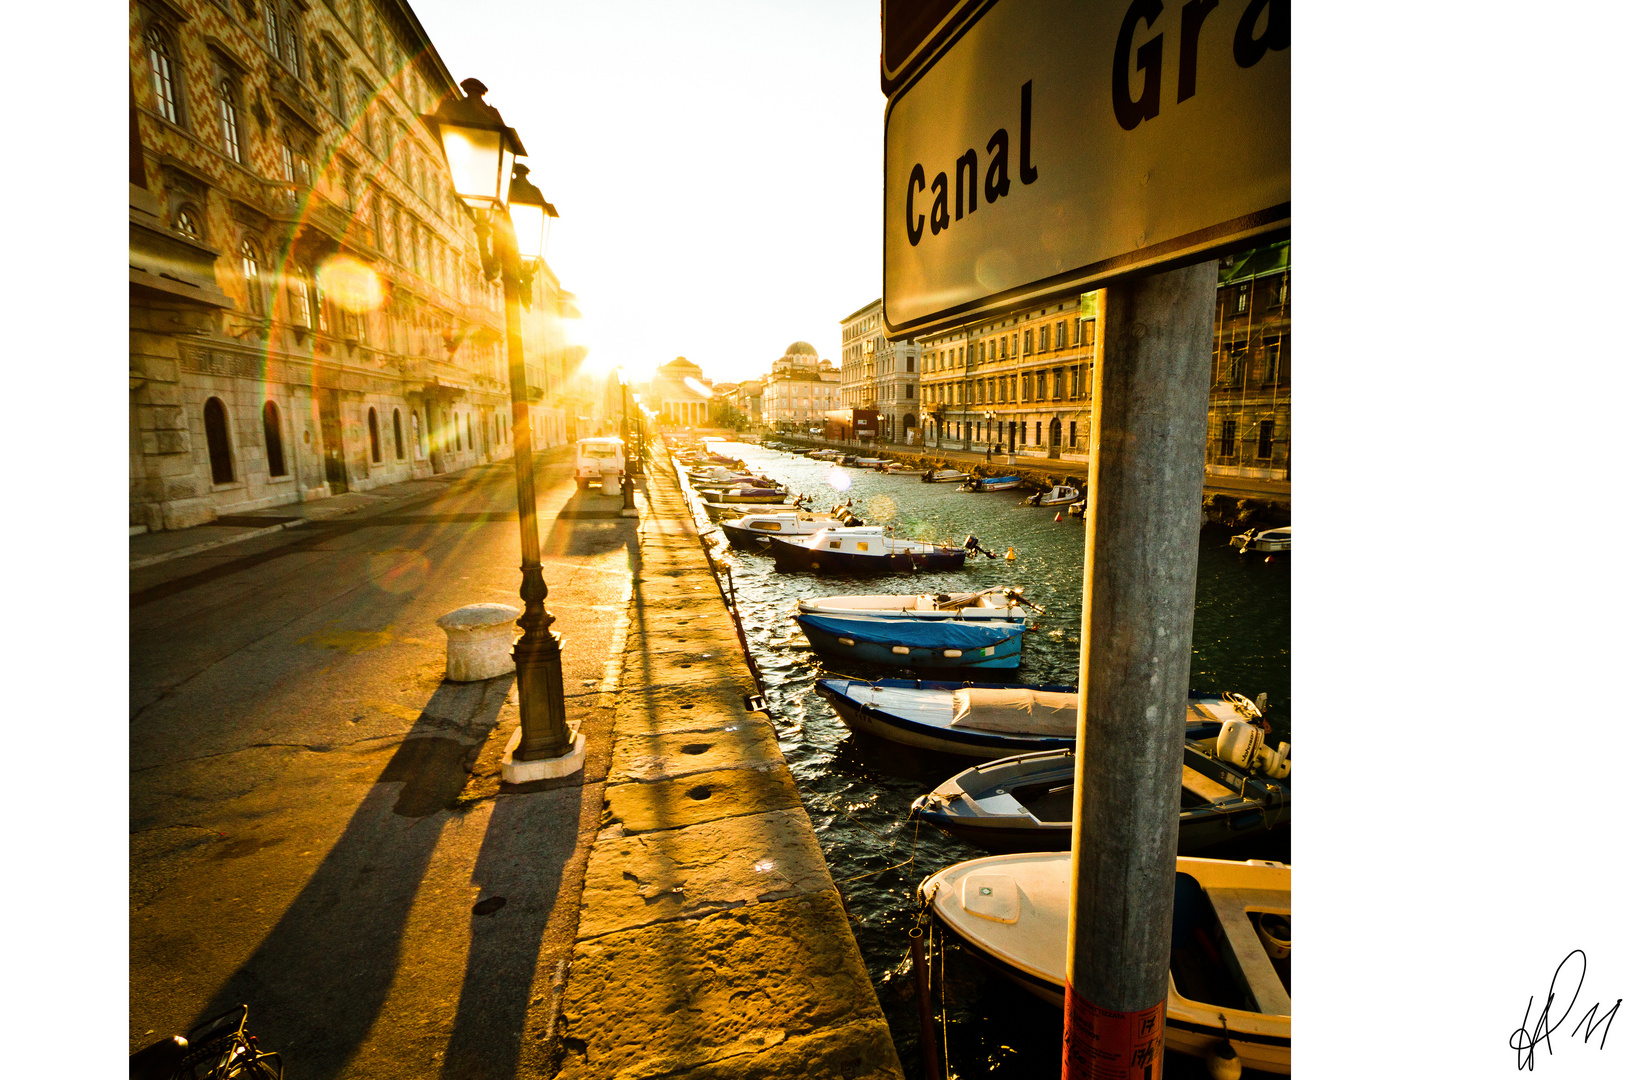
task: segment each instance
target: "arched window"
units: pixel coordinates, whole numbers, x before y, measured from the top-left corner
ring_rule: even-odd
[[[283,31],[286,64],[292,73],[300,77],[302,73],[299,40],[293,20],[288,14],[284,22]]]
[[[421,423],[419,413],[413,409],[410,414],[410,434],[414,457],[419,460],[425,456],[421,440]]]
[[[233,85],[230,80],[223,78],[217,85],[219,112],[219,122],[222,152],[236,162],[242,162],[241,150],[237,122],[237,107]]]
[[[395,450],[395,456],[397,460],[403,460],[405,456],[404,452],[400,411],[396,408],[393,413],[393,431]]]
[[[469,413],[466,418],[467,440],[468,449],[472,450],[475,446],[471,416]]]
[[[281,427],[278,409],[274,402],[269,401],[265,403],[262,415],[269,473],[270,477],[286,476],[286,469],[283,453]]]
[[[202,232],[199,222],[199,215],[193,206],[185,205],[177,210],[173,223],[173,228],[180,234],[197,241],[202,240]]]
[[[263,313],[264,309],[260,271],[260,257],[256,247],[250,239],[244,239],[240,247],[241,266],[247,289],[247,306],[252,313],[259,315]]]
[[[179,123],[177,83],[171,48],[165,34],[156,26],[150,26],[145,34],[154,98],[154,107],[164,118],[173,123]]]
[[[372,463],[381,463],[380,434],[376,410],[372,407],[368,411],[367,421]]]
[[[279,40],[278,18],[273,3],[264,3],[264,21],[267,47],[276,58],[280,55]]]
[[[233,482],[234,476],[232,452],[229,439],[226,409],[218,398],[212,397],[204,405],[204,423],[213,483],[222,484]]]

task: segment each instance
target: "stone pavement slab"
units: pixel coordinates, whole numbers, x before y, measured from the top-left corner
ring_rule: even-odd
[[[609,775],[612,784],[634,781],[648,782],[730,768],[761,768],[784,763],[774,729],[758,715],[715,725],[715,718],[705,711],[698,719],[694,710],[688,710],[695,726],[688,730],[654,734],[627,735],[615,748]]]

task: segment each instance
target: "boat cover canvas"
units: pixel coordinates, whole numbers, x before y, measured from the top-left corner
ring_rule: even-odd
[[[953,727],[960,727],[1023,734],[1034,734],[1070,738],[1077,735],[1078,694],[1035,690],[1026,686],[991,689],[965,688],[953,692]]]
[[[1023,625],[993,625],[948,620],[839,618],[805,613],[796,617],[802,625],[841,637],[883,645],[946,649],[951,648],[972,649],[998,645],[1024,632]]]

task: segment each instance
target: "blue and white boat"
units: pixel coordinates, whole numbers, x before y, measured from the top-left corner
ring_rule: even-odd
[[[896,666],[1013,669],[1019,666],[1024,623],[886,618],[841,617],[803,613],[794,617],[816,651],[824,655]]]
[[[979,492],[1011,490],[1020,487],[1024,482],[1021,476],[986,477],[974,476],[962,484],[960,490],[972,492]]]

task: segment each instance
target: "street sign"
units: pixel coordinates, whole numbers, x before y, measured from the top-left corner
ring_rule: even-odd
[[[1091,0],[1074,6],[1050,0],[995,0],[939,46],[923,67],[907,77],[886,108],[883,277],[885,328],[896,339],[934,331],[1044,298],[1084,291],[1135,273],[1205,257],[1285,230],[1290,222],[1289,1],[1280,0]]]

